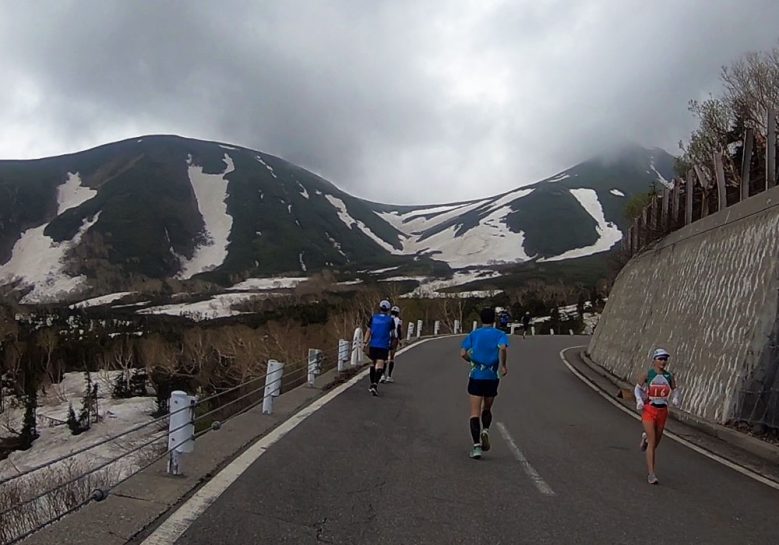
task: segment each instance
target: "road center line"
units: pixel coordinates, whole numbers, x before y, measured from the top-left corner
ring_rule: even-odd
[[[499,422],[497,426],[500,432],[513,454],[520,464],[525,472],[536,487],[542,494],[549,496],[556,494],[529,462],[521,450],[511,436],[503,423]]]
[[[715,453],[697,445],[666,429],[663,435],[670,438],[675,441],[704,456],[774,489],[779,490],[779,483],[762,475],[755,471],[731,461]],[[572,366],[565,357],[565,353],[569,350],[584,348],[586,346],[575,346],[561,350],[560,357],[567,368],[578,378],[598,394],[619,409],[633,418],[640,421],[641,417],[636,412],[632,411],[604,392],[589,379]]]
[[[259,458],[272,446],[312,414],[360,381],[369,373],[366,367],[351,379],[296,413],[251,446],[242,454],[225,467],[173,513],[143,541],[141,545],[173,545],[194,522]],[[434,339],[424,339],[397,351],[397,355],[429,341]]]

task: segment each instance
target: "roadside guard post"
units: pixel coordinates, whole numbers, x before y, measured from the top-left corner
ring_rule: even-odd
[[[453,333],[456,334],[460,334],[461,332],[461,325],[460,320],[454,320],[454,329]]]
[[[337,368],[339,372],[345,371],[349,368],[350,362],[350,358],[349,341],[344,339],[340,339],[338,346],[338,366]]]
[[[440,332],[440,321],[436,320],[434,323],[434,336],[438,336]]]
[[[363,348],[364,348],[364,342],[363,331],[359,327],[355,329],[353,339],[351,361],[352,366],[355,367],[359,366],[361,361]]]
[[[473,320],[472,331],[474,331],[476,330],[478,326],[478,322]]]
[[[194,452],[194,406],[196,398],[182,391],[172,391],[169,403],[169,425],[168,446],[169,456],[167,472],[172,475],[181,475],[181,454]]]
[[[263,395],[262,414],[272,414],[273,397],[280,395],[282,377],[284,364],[275,360],[268,360],[266,374],[266,382]]]
[[[322,370],[322,366],[323,354],[321,350],[317,349],[309,349],[308,354],[308,373],[307,382],[309,387],[314,387],[316,376],[320,375]]]
[[[407,339],[412,339],[414,334],[414,323],[412,322],[408,324],[408,330]]]
[[[416,329],[416,337],[419,338],[421,337],[422,325],[422,320],[418,320],[417,322]]]

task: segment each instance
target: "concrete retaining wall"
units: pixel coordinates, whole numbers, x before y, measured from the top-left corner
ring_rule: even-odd
[[[669,235],[633,258],[618,276],[601,319],[587,349],[591,359],[632,384],[639,372],[650,366],[650,352],[659,345],[672,353],[670,369],[683,389],[683,399],[681,409],[711,421],[724,423],[754,411],[757,397],[761,399],[763,413],[777,410],[767,409],[765,395],[753,395],[755,390],[776,387],[777,349],[779,278],[779,188],[774,188],[690,225]]]

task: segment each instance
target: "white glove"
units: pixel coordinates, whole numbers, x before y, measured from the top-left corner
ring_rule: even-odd
[[[644,403],[645,399],[644,398],[645,394],[643,389],[640,385],[636,385],[634,389],[634,395],[636,399],[636,407],[638,411],[642,411],[644,407]]]
[[[671,399],[671,404],[676,407],[680,406],[681,398],[681,392],[677,389],[673,391]]]

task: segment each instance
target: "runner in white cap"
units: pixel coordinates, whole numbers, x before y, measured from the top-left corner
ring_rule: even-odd
[[[646,451],[646,458],[649,484],[659,484],[655,473],[656,451],[662,437],[668,414],[668,404],[672,391],[677,388],[673,375],[665,369],[670,355],[665,349],[659,348],[653,352],[653,367],[639,377],[638,382],[634,390],[637,403],[637,409],[642,412],[642,422],[644,429],[641,440],[641,450]]]
[[[388,358],[389,352],[394,334],[394,320],[389,314],[392,305],[386,300],[382,300],[379,304],[379,312],[373,315],[368,325],[365,341],[365,349],[371,361],[370,374],[370,385],[369,390],[372,395],[377,396],[378,392],[377,387],[384,370],[384,365]]]

